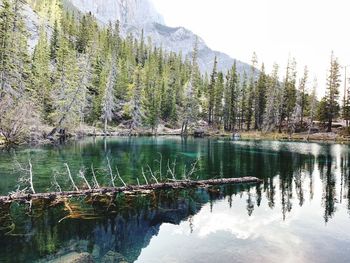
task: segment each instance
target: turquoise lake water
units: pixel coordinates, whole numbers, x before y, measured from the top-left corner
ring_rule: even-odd
[[[68,164],[75,181],[80,188],[84,188],[84,181],[78,175],[81,170],[92,183],[92,166],[100,185],[110,185],[108,159],[115,175],[117,168],[124,181],[130,184],[144,183],[143,170],[148,180],[153,181],[149,169],[159,178],[172,177],[167,168],[174,169],[176,178],[180,179],[191,170],[196,162],[195,172],[190,177],[195,180],[212,178],[254,176],[261,178],[264,182],[259,185],[245,185],[157,192],[147,195],[133,197],[121,195],[114,198],[99,200],[77,198],[55,205],[39,203],[31,206],[14,204],[1,209],[0,220],[0,262],[46,262],[72,252],[89,252],[96,262],[119,262],[121,258],[129,262],[350,262],[350,149],[348,145],[293,142],[215,139],[201,139],[172,137],[119,138],[89,138],[56,146],[45,146],[0,152],[0,193],[4,195],[27,185],[18,183],[18,179],[26,175],[25,170],[29,159],[33,165],[34,185],[37,192],[57,190],[52,182],[54,177],[64,190],[72,190],[64,163]],[[116,178],[115,185],[122,185],[121,181]]]

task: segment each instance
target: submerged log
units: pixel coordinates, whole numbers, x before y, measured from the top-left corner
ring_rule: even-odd
[[[84,196],[91,196],[108,195],[120,193],[133,194],[144,193],[148,191],[159,190],[184,189],[185,188],[203,188],[211,186],[233,184],[239,184],[260,183],[262,180],[255,177],[242,177],[240,178],[230,178],[214,179],[195,181],[189,180],[185,180],[152,184],[140,185],[131,185],[120,187],[104,187],[92,189],[69,191],[56,192],[40,193],[26,194],[20,193],[11,194],[7,196],[0,196],[0,204],[3,204],[15,202],[29,202],[35,200],[45,199],[48,200],[53,201],[57,199],[64,198]]]

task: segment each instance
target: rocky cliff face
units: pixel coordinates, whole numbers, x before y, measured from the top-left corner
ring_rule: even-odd
[[[152,3],[148,0],[68,0],[79,10],[84,13],[90,12],[103,24],[107,24],[110,22],[120,21],[123,34],[132,33],[135,37],[140,36],[143,28],[146,39],[150,35],[154,45],[161,46],[168,51],[181,52],[185,56],[190,56],[197,37],[194,33],[182,27],[173,28],[165,25],[163,17],[157,12]],[[200,37],[199,39],[199,54],[198,61],[200,68],[203,73],[212,71],[214,57],[217,56],[218,60],[218,68],[224,72],[231,68],[235,60],[223,53],[211,50]],[[249,72],[249,65],[243,62],[237,61],[237,66],[240,73],[244,71]]]
[[[108,24],[110,20],[113,22],[119,20],[123,26],[128,25],[139,27],[149,23],[164,23],[162,16],[157,13],[153,5],[147,0],[68,0],[76,7],[83,12],[91,12],[101,23]]]

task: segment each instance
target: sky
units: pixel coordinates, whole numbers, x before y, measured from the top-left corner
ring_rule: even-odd
[[[350,65],[350,4],[350,0],[207,0],[152,0],[158,12],[162,14],[168,26],[183,26],[197,34],[213,49],[224,52],[232,57],[250,63],[253,51],[257,52],[259,63],[264,62],[267,71],[271,71],[274,61],[280,65],[280,75],[284,73],[289,55],[296,58],[300,78],[306,64],[309,69],[309,88],[311,89],[315,76],[318,80],[318,86],[317,93],[319,97],[324,94],[327,74],[330,62],[331,51],[333,50],[341,65]],[[350,77],[350,66],[346,69]],[[344,75],[344,68],[341,73]]]

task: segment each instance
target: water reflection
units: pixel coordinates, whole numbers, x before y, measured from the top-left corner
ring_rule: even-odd
[[[199,157],[197,177],[202,179],[220,177],[256,176],[264,180],[259,186],[225,187],[199,191],[161,192],[148,196],[130,197],[124,196],[111,200],[73,200],[70,205],[75,214],[67,209],[67,204],[61,203],[54,207],[42,209],[45,204],[37,204],[29,214],[28,207],[14,205],[1,210],[1,220],[0,260],[16,262],[30,262],[40,259],[44,261],[70,251],[86,251],[93,255],[98,262],[102,262],[107,254],[112,257],[111,251],[122,255],[130,262],[200,262],[216,261],[214,257],[222,256],[222,262],[243,261],[277,262],[283,258],[288,258],[292,262],[328,262],[334,259],[338,262],[348,262],[350,258],[349,248],[350,242],[350,190],[349,149],[348,145],[263,141],[236,141],[205,139],[182,139],[170,137],[156,138],[129,138],[85,140],[66,145],[59,148],[44,147],[37,149],[17,151],[16,155],[19,161],[24,161],[30,156],[34,165],[36,178],[35,185],[44,190],[49,188],[49,178],[53,169],[60,171],[63,162],[68,162],[74,174],[83,166],[99,168],[98,178],[101,183],[108,184],[108,179],[104,177],[103,170],[106,165],[106,157],[110,157],[113,167],[117,166],[129,183],[135,183],[140,176],[141,167],[148,163],[153,170],[159,169],[159,163],[154,161],[161,155],[163,160],[176,160],[176,170],[179,178],[182,170],[194,160]],[[8,166],[14,155],[1,153],[0,166],[0,189],[4,194],[14,183],[12,169]],[[166,170],[166,161],[162,164]],[[23,251],[20,257],[17,251]]]

